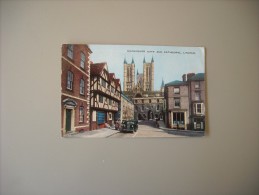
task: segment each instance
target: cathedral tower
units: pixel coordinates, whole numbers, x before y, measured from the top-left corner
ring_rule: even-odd
[[[146,91],[154,91],[154,61],[153,56],[151,61],[152,62],[148,63],[146,61],[144,56],[143,65],[143,90]]]
[[[126,60],[126,57],[124,60],[124,83],[123,88],[124,86],[123,90],[126,91],[133,91],[133,90],[135,86],[135,63],[133,58],[132,57],[132,62],[128,64]]]

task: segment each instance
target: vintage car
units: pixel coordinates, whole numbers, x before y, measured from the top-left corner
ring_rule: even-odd
[[[117,124],[117,129],[121,131],[122,132],[131,132],[133,133],[137,131],[138,127],[138,121],[136,120],[122,120],[122,121],[118,126]]]

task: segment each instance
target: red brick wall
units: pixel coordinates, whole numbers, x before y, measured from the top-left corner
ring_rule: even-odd
[[[62,129],[64,128],[63,123],[64,125],[64,120],[67,120],[63,117],[64,115],[64,109],[63,100],[67,98],[69,98],[73,100],[77,103],[77,106],[75,108],[74,119],[71,119],[75,121],[74,122],[75,127],[78,126],[84,126],[88,125],[88,127],[81,127],[75,128],[76,131],[87,130],[89,130],[89,116],[87,119],[87,111],[89,110],[87,102],[79,100],[63,95],[61,97],[61,115],[62,121],[61,119],[62,125],[61,123]],[[80,106],[83,106],[84,108],[84,120],[83,122],[79,122],[80,117],[79,114],[79,110]]]
[[[97,127],[97,122],[93,122],[92,120],[91,125],[91,130],[95,130],[99,127]]]
[[[73,99],[77,104],[75,108],[74,120],[75,131],[89,130],[89,127],[76,127],[79,126],[83,126],[90,125],[89,117],[90,111],[90,107],[89,103],[90,97],[89,98],[90,88],[90,80],[89,76],[90,72],[90,65],[89,54],[91,52],[87,45],[73,45],[73,59],[70,59],[67,55],[67,45],[62,45],[62,58],[61,63],[62,63],[61,67],[62,71],[61,76],[61,93],[62,91],[61,100],[61,119],[62,117],[61,124],[63,130],[63,126],[65,118],[64,117],[64,105],[63,100],[67,98]],[[71,71],[73,74],[73,85],[72,90],[67,89],[67,79],[68,71]],[[79,110],[80,106],[84,106],[84,122],[79,122]],[[85,67],[84,69],[80,67],[81,55],[81,51],[86,55],[85,63]],[[85,88],[84,95],[80,94],[80,80],[84,78],[85,84]]]

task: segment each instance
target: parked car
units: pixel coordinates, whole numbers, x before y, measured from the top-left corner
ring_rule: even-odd
[[[122,120],[122,122],[121,122],[119,130],[122,132],[131,132],[133,133],[137,131],[138,127],[138,121],[136,120]]]

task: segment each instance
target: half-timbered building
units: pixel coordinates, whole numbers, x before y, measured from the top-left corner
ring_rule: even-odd
[[[116,113],[118,112],[119,106],[121,99],[121,87],[120,80],[116,78],[114,73],[109,73],[108,68],[106,63],[92,63],[90,66],[91,77],[90,86],[90,104],[91,130],[102,128],[106,126],[107,124],[112,125],[114,124]]]

